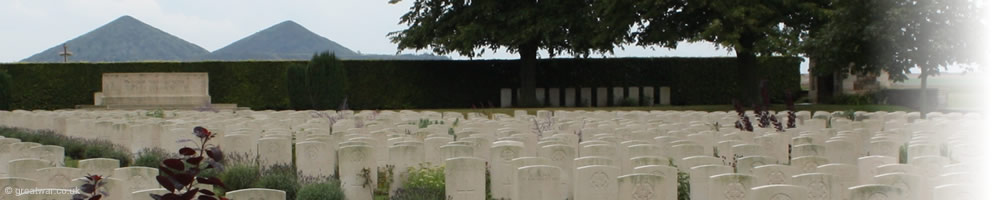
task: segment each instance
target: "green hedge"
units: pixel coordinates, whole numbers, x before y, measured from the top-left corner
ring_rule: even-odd
[[[11,78],[9,74],[4,69],[0,69],[0,110],[10,110],[10,99],[11,93],[10,95],[11,89],[10,91]]]
[[[10,109],[60,109],[93,103],[93,93],[100,90],[102,72],[208,72],[210,79],[210,94],[214,103],[233,103],[254,109],[310,109],[304,99],[288,97],[305,97],[310,90],[303,86],[308,73],[306,61],[248,61],[244,62],[194,62],[96,63],[52,63],[0,64],[0,69],[10,74]],[[353,109],[446,108],[461,108],[499,106],[501,88],[519,88],[518,60],[483,60],[403,61],[368,61],[346,60],[348,106]],[[561,87],[668,86],[672,88],[671,101],[675,105],[728,104],[736,94],[736,58],[616,58],[612,59],[540,59],[537,80],[538,88]],[[784,91],[788,89],[797,93],[799,89],[799,58],[761,58],[761,74],[768,78],[772,99],[779,101],[784,99]]]
[[[199,62],[193,63],[163,62],[161,63],[71,63],[5,64],[0,66],[12,76],[11,109],[55,109],[72,108],[78,105],[93,105],[93,93],[101,90],[101,74],[112,72],[207,72],[209,76],[209,90],[213,102],[224,103],[237,103],[242,106],[258,109],[286,109],[288,104],[285,69],[296,62]]]

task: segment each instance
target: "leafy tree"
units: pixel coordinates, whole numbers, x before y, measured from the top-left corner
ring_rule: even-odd
[[[592,52],[612,52],[613,48],[627,39],[626,34],[614,34],[629,30],[629,24],[606,27],[600,26],[616,23],[599,23],[600,14],[613,13],[608,10],[596,10],[594,4],[614,4],[615,0],[555,0],[537,1],[515,0],[486,0],[476,1],[454,0],[415,0],[409,11],[401,17],[400,24],[406,24],[408,28],[388,35],[398,46],[399,51],[406,49],[429,49],[438,54],[456,52],[463,56],[476,57],[483,55],[487,49],[495,52],[500,49],[519,54],[521,65],[519,71],[521,94],[519,102],[521,106],[537,104],[535,98],[537,53],[540,49],[547,50],[550,56],[563,53],[586,57]],[[389,0],[394,4],[400,0]],[[618,31],[608,31],[614,28]]]
[[[306,67],[305,82],[308,88],[309,100],[313,109],[317,109],[321,110],[328,109],[337,109],[345,99],[346,95],[347,79],[346,70],[342,62],[332,53],[327,51],[315,55]]]
[[[821,73],[834,73],[874,74],[886,71],[892,81],[904,81],[914,67],[920,71],[922,95],[921,101],[922,111],[926,112],[926,77],[936,75],[951,65],[975,63],[980,55],[977,41],[983,25],[979,18],[980,6],[971,0],[881,0],[877,1],[859,0],[832,0],[832,9],[828,10],[829,23],[825,23],[805,44],[805,48],[818,63],[814,70]]]
[[[634,0],[636,4],[633,8],[638,15],[637,23],[638,31],[633,34],[639,45],[675,48],[678,42],[706,41],[736,52],[738,65],[736,73],[741,77],[737,84],[742,102],[756,102],[759,96],[756,89],[760,81],[757,64],[758,56],[787,55],[796,55],[795,49],[810,27],[816,22],[814,14],[826,5],[822,0],[731,0],[727,1],[713,0]]]

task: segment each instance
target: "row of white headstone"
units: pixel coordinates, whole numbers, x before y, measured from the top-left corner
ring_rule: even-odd
[[[794,199],[865,199],[880,197],[915,199],[941,199],[934,196],[961,194],[978,158],[969,151],[976,138],[972,129],[980,118],[977,114],[929,113],[927,119],[919,119],[918,113],[854,112],[852,120],[840,117],[845,113],[797,112],[799,128],[777,133],[774,128],[758,128],[755,133],[741,132],[730,127],[736,120],[734,112],[653,111],[647,112],[631,111],[597,112],[539,111],[534,116],[518,110],[513,116],[503,114],[453,113],[395,111],[242,111],[218,113],[171,111],[163,118],[147,117],[140,111],[26,111],[0,112],[0,125],[33,129],[46,129],[76,137],[106,139],[135,151],[147,147],[174,149],[187,144],[173,142],[190,137],[191,127],[204,126],[222,136],[217,142],[226,152],[257,158],[262,165],[294,163],[306,176],[328,176],[339,170],[347,199],[373,199],[371,187],[364,183],[369,180],[377,181],[374,172],[367,178],[352,175],[393,165],[395,180],[406,180],[405,169],[425,162],[446,167],[447,194],[456,199],[478,199],[485,196],[485,171],[491,174],[493,198],[526,199],[672,199],[677,197],[678,171],[689,175],[691,199],[756,199],[758,195]],[[906,146],[908,164],[899,164],[900,146]],[[429,119],[435,122],[421,128],[420,119]],[[392,189],[400,188],[400,181],[394,181]],[[784,119],[787,113],[779,112],[779,119]]]
[[[643,87],[611,87],[611,100],[608,99],[608,87],[600,87],[592,88],[588,87],[574,88],[535,88],[536,101],[542,104],[554,107],[574,107],[578,106],[585,107],[595,106],[602,107],[607,106],[622,105],[624,100],[635,100],[636,106],[645,105],[654,105],[654,102],[658,102],[657,105],[670,105],[670,87],[658,87],[647,86]],[[514,94],[521,95],[520,89],[500,88],[500,106],[505,108],[513,106],[514,98]],[[579,90],[579,96],[576,95]],[[626,94],[626,88],[628,93]]]

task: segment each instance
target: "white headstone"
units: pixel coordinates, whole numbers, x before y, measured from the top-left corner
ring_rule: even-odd
[[[575,170],[575,177],[576,177],[574,185],[574,200],[599,200],[616,199],[618,196],[618,188],[616,180],[620,173],[620,169],[612,166],[594,165],[580,167]]]
[[[771,165],[766,165],[754,167],[752,171],[753,175],[757,177],[759,185],[769,185],[788,184],[792,184],[792,176],[800,174],[801,170],[797,168],[791,166],[778,164],[769,164]]]
[[[564,101],[566,107],[575,107],[576,105],[576,88],[564,88],[565,92]]]
[[[517,168],[513,166],[512,160],[523,156],[523,143],[511,141],[499,141],[493,143],[491,151],[491,161],[489,167],[491,178],[491,193],[494,198],[503,199],[503,198],[510,199],[514,198],[514,192],[516,185],[514,185],[516,178],[515,174]]]
[[[373,199],[373,188],[376,187],[377,181],[376,177],[377,171],[372,147],[363,145],[341,146],[337,152],[338,154],[339,172],[341,180],[341,186],[347,199]],[[364,171],[367,171],[369,176],[366,180],[362,175]]]
[[[446,193],[449,198],[454,199],[486,199],[486,180],[485,176],[486,170],[486,161],[475,157],[459,157],[446,160],[445,172],[446,186]]]
[[[597,92],[595,92],[597,95],[597,106],[600,107],[608,106],[608,88],[604,87],[598,87],[597,90]]]
[[[792,176],[792,181],[794,185],[805,187],[807,190],[806,196],[808,200],[835,200],[842,199],[843,194],[834,191],[841,191],[841,189],[835,187],[834,181],[835,177],[833,175],[822,173],[806,173]]]
[[[752,186],[756,185],[755,178],[751,175],[745,174],[728,173],[724,174],[716,175],[710,177],[710,187],[713,191],[709,193],[709,199],[716,199],[739,200],[750,199],[749,194]]]
[[[500,93],[500,97],[501,107],[505,108],[510,107],[511,107],[512,97],[513,99],[512,90],[509,88],[501,88]]]
[[[664,177],[651,174],[639,173],[632,174],[629,174],[618,177],[618,199],[621,200],[644,199],[676,199],[677,195],[671,195],[668,193],[669,189],[666,184],[667,181]]]
[[[622,104],[624,99],[624,88],[622,87],[613,87],[612,90],[612,105],[613,105],[617,106]]]
[[[560,88],[550,88],[548,89],[549,97],[549,106],[555,107],[559,107],[560,105]]]
[[[38,159],[32,158],[28,158],[24,159],[19,159],[8,161],[8,167],[9,171],[7,177],[13,177],[28,178],[35,179],[37,176],[36,170],[41,168],[54,167],[49,161],[45,160]]]
[[[57,188],[62,189],[78,187],[78,185],[75,185],[72,180],[84,176],[81,170],[77,168],[57,167],[46,168],[38,169],[36,172],[37,177],[36,178],[38,185],[47,188]]]
[[[807,199],[807,190],[805,187],[793,185],[781,184],[776,185],[767,185],[755,187],[751,189],[751,196],[747,199],[762,200],[795,200],[800,199],[802,200]]]
[[[285,200],[286,195],[285,191],[272,189],[260,188],[247,188],[249,189],[244,189],[227,192],[225,193],[225,197],[232,199],[255,200]],[[345,193],[347,192],[345,189]]]
[[[517,193],[519,200],[543,200],[564,199],[568,198],[559,188],[561,173],[559,168],[554,166],[540,165],[533,165],[518,168]]]
[[[131,193],[131,198],[134,200],[151,198],[151,194],[163,195],[164,194],[169,193],[169,191],[163,188],[157,188],[155,189],[149,189],[137,191]]]
[[[899,162],[897,158],[884,156],[867,156],[863,157],[857,158],[858,168],[858,184],[874,184],[874,176],[879,174],[877,170],[878,166]]]
[[[279,137],[260,138],[257,142],[257,146],[261,167],[269,167],[274,165],[291,164],[292,162],[292,144],[290,139]]]
[[[809,173],[816,172],[816,168],[821,165],[827,164],[830,162],[826,158],[822,157],[814,156],[804,156],[800,157],[793,157],[791,161],[791,166],[796,167],[801,169],[803,173]]]
[[[5,188],[6,192],[0,193],[0,199],[23,199],[24,196],[18,194],[19,191],[13,189],[27,189],[34,188],[38,186],[36,181],[32,179],[16,177],[0,177],[0,187]],[[30,193],[29,195],[26,197],[30,197]],[[9,190],[6,188],[10,188]]]
[[[115,159],[105,158],[94,158],[90,159],[80,160],[78,163],[78,167],[81,169],[83,174],[101,175],[105,176],[112,175],[114,170],[120,167],[120,161]]]
[[[128,184],[125,187],[127,193],[131,193],[137,191],[149,189],[159,188],[160,186],[156,180],[156,176],[159,175],[159,170],[155,168],[145,167],[137,167],[133,166],[133,167],[118,168],[114,170],[114,174],[112,177],[119,179],[126,182]]]
[[[729,166],[719,165],[704,165],[700,166],[696,166],[691,168],[689,178],[690,192],[691,199],[710,199],[709,194],[713,191],[709,181],[711,176],[729,173],[733,173],[733,168]]]
[[[659,97],[659,101],[661,105],[671,105],[670,96],[670,87],[659,87],[659,92],[660,96]]]
[[[902,200],[902,193],[901,189],[892,186],[886,185],[870,184],[872,185],[862,185],[856,186],[849,188],[850,193],[849,196],[849,200]]]
[[[302,176],[311,177],[318,177],[333,176],[336,168],[335,151],[331,152],[330,144],[316,141],[307,141],[305,142],[299,142],[295,144],[296,164],[297,169],[302,173]]]
[[[543,146],[539,156],[551,159],[553,165],[560,168],[561,175],[560,179],[560,189],[564,194],[566,196],[572,196],[573,170],[575,170],[574,164],[573,162],[576,157],[576,151],[572,146],[566,145],[550,145],[546,146]]]
[[[928,179],[918,175],[899,173],[889,173],[883,174],[874,177],[875,184],[889,185],[897,188],[901,190],[902,199],[915,200],[930,200],[931,195],[933,195],[932,185],[928,184]]]

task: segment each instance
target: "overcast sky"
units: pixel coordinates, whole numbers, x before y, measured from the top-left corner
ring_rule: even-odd
[[[394,54],[397,48],[385,35],[390,32],[405,29],[404,25],[398,24],[399,18],[412,4],[412,0],[406,0],[398,4],[388,4],[388,0],[285,0],[281,1],[265,0],[98,0],[1,0],[0,5],[0,48],[0,62],[16,62],[93,30],[123,15],[129,15],[171,34],[212,51],[285,20],[292,20],[321,35],[339,43],[353,50],[368,54]],[[665,56],[696,57],[735,56],[735,54],[708,43],[685,44],[673,50],[627,46],[607,57],[661,57]],[[483,58],[516,59],[516,55],[500,52]],[[409,49],[403,53],[431,53],[426,51],[418,52]],[[449,56],[455,59],[468,59],[454,54]]]

